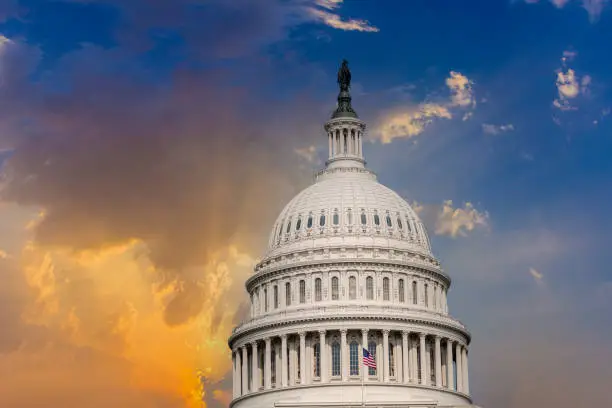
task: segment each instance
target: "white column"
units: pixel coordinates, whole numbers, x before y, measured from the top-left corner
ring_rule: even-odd
[[[389,330],[383,330],[383,363],[381,364],[384,368],[383,375],[383,381],[386,383],[390,382],[389,381]]]
[[[426,335],[425,333],[419,333],[420,339],[419,351],[420,355],[420,367],[419,367],[421,375],[421,384],[428,385],[427,370],[427,354],[425,341]]]
[[[242,346],[242,395],[243,395],[247,393],[249,388],[248,385],[248,352],[246,346]]]
[[[289,381],[289,385],[291,386],[295,385],[296,381],[296,376],[297,372],[296,367],[296,359],[297,361],[296,355],[295,338],[291,337],[293,338],[288,342],[289,346],[289,357],[288,355],[289,363],[289,373],[288,377]]]
[[[447,370],[447,388],[451,390],[454,389],[454,385],[453,362],[453,343],[451,339],[447,339],[446,344],[447,344],[446,348],[447,360],[446,366]]]
[[[300,384],[307,384],[306,365],[306,332],[299,332],[300,344]]]
[[[402,335],[402,367],[403,383],[408,383],[410,378],[409,369],[409,359],[408,338],[408,332],[403,330]]]
[[[320,353],[321,377],[321,383],[327,383],[328,374],[327,357],[326,336],[326,330],[319,330],[320,342]]]
[[[242,364],[241,353],[239,349],[237,349],[236,352],[236,388],[237,396],[241,396],[243,394],[242,389],[242,383],[241,379],[242,375]]]
[[[264,368],[264,389],[271,389],[271,338],[265,338],[265,345]]]
[[[463,392],[462,371],[461,345],[458,342],[456,345],[456,371],[457,375],[456,386],[458,392]]]
[[[287,364],[288,360],[287,349],[287,335],[282,333],[281,338],[281,373],[282,377],[281,382],[282,387],[288,387],[288,377]]]
[[[232,350],[232,395],[234,400],[237,396],[237,388],[236,369],[236,365],[237,361],[236,352],[235,350]]]
[[[363,365],[363,349],[368,349],[368,329],[362,329],[362,349],[360,355],[361,366],[362,380],[365,382],[369,381],[368,380],[368,373],[369,369]]]
[[[469,385],[468,366],[468,362],[467,347],[463,347],[462,350],[463,350],[462,357],[463,380],[463,390],[465,394],[469,394]]]
[[[341,329],[341,371],[342,381],[348,381],[348,368],[347,347],[347,329]]]
[[[333,156],[333,147],[332,138],[333,140],[332,132],[328,132],[328,136],[329,150],[329,158],[332,158]]]
[[[252,386],[251,388],[254,392],[259,390],[260,383],[259,382],[259,365],[258,350],[258,346],[255,340],[252,344]]]
[[[441,346],[440,342],[441,340],[439,336],[435,336],[435,368],[436,386],[441,388],[442,384],[442,378],[441,357]]]

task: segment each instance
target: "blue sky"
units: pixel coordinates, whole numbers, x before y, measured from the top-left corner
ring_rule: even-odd
[[[353,106],[369,126],[365,157],[382,182],[397,191],[418,209],[430,232],[435,252],[454,281],[449,300],[452,313],[469,326],[474,338],[471,350],[472,392],[478,405],[497,408],[603,406],[612,404],[606,388],[612,375],[610,349],[612,295],[610,202],[612,198],[612,5],[606,0],[377,1],[305,0],[220,1],[162,0],[22,1],[0,0],[0,147],[3,178],[0,193],[0,272],[9,283],[0,293],[0,319],[7,329],[0,336],[0,369],[23,374],[0,395],[0,405],[35,406],[37,396],[22,394],[19,384],[51,382],[57,362],[86,351],[92,360],[68,365],[61,374],[68,382],[90,390],[91,400],[65,384],[42,390],[39,397],[58,406],[96,406],[91,399],[120,406],[194,406],[193,379],[184,373],[203,369],[206,406],[225,406],[227,399],[229,362],[224,339],[243,312],[243,283],[254,261],[262,255],[273,220],[286,201],[310,182],[312,173],[323,164],[327,148],[322,126],[335,106],[335,74],[342,58],[348,59],[353,75]],[[161,363],[150,338],[158,338],[176,362],[172,367]],[[94,368],[106,374],[101,381],[87,382],[82,374]],[[50,369],[32,374],[32,358]],[[138,376],[154,369],[160,384]],[[109,389],[120,390],[112,403],[106,400]]]

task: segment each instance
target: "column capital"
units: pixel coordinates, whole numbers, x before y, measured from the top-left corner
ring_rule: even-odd
[[[319,334],[320,335],[324,335],[326,334],[326,330],[324,329],[320,329],[318,330]]]
[[[305,338],[306,334],[306,332],[304,331],[299,331],[298,334],[300,338],[301,340],[301,338]]]
[[[264,339],[264,340],[266,344],[267,345],[271,344],[272,339],[270,338],[272,337],[268,337]]]
[[[390,329],[383,329],[382,331],[383,335],[388,336],[390,332]]]
[[[403,338],[405,336],[407,337],[408,336],[410,332],[407,330],[402,330],[402,334]]]
[[[257,348],[258,342],[259,341],[255,340],[250,342],[251,346]]]
[[[246,351],[247,347],[246,343],[244,346],[243,344],[240,348],[243,352]]]
[[[427,333],[421,332],[418,333],[420,338],[425,338],[427,335]]]
[[[346,335],[348,330],[345,328],[344,328],[340,329],[341,336],[342,335],[346,336],[344,335]]]
[[[441,340],[441,336],[436,334],[435,336],[434,334],[434,338],[436,341],[440,341]]]
[[[284,334],[281,334],[280,336],[282,340],[286,340],[288,336],[285,332]]]

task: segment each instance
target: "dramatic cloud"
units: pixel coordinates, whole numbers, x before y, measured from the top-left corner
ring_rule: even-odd
[[[126,64],[125,51],[86,46],[58,60],[36,84],[26,79],[38,67],[40,51],[21,42],[4,40],[11,48],[0,57],[3,79],[0,97],[0,145],[14,151],[4,161],[0,196],[5,205],[17,205],[16,213],[3,212],[3,231],[11,232],[13,249],[0,237],[0,248],[12,257],[2,257],[0,303],[0,371],[6,379],[0,387],[0,406],[32,407],[44,405],[89,407],[118,406],[197,407],[202,403],[198,369],[211,381],[224,377],[230,365],[226,340],[234,324],[244,316],[246,298],[243,283],[253,269],[255,254],[260,254],[277,209],[308,177],[294,174],[294,141],[286,136],[287,121],[281,135],[259,118],[283,111],[283,106],[265,105],[249,96],[248,87],[226,86],[242,74],[231,70],[199,72],[174,70],[171,86],[156,86],[148,80],[146,68]],[[225,404],[228,389],[214,389],[216,383],[209,381],[206,391]],[[260,83],[278,75],[262,68],[258,77]]]
[[[317,148],[313,145],[307,147],[294,149],[295,154],[302,158],[308,162],[314,164],[319,162],[318,158],[317,157]]]
[[[319,21],[326,25],[336,29],[348,31],[377,32],[380,30],[376,27],[371,25],[368,20],[354,19],[344,20],[337,14],[331,11],[338,8],[344,0],[315,0],[315,7],[307,7],[308,11],[315,21]]]
[[[440,103],[430,102],[424,102],[415,106],[401,107],[395,108],[381,118],[378,125],[375,129],[374,136],[379,138],[382,143],[390,143],[396,138],[412,138],[422,133],[436,118],[453,119],[453,111],[458,108],[463,109],[469,109],[474,108],[476,104],[472,88],[473,82],[465,76],[452,70],[449,77],[445,81],[450,93],[449,99]],[[468,120],[471,112],[466,112],[463,116],[463,121]]]
[[[454,208],[451,200],[447,200],[441,206],[437,205],[413,203],[413,208],[423,219],[428,224],[433,225],[434,234],[448,236],[454,238],[461,236],[466,237],[468,232],[472,231],[478,227],[487,227],[489,224],[489,214],[486,212],[480,212],[469,202],[465,203],[463,208]]]
[[[591,22],[597,22],[606,5],[608,2],[608,0],[550,0],[550,2],[556,7],[560,9],[571,3],[581,3],[582,7],[587,11]],[[525,0],[526,3],[539,3],[539,0]]]
[[[498,125],[488,124],[484,123],[486,124],[482,124],[482,129],[485,134],[492,135],[497,135],[514,130],[514,126],[512,124]]]

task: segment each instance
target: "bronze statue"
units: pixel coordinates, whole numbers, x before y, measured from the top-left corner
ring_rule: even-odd
[[[348,65],[348,61],[345,59],[343,59],[342,64],[338,72],[338,77],[337,81],[340,87],[340,91],[348,91],[350,87],[351,78],[351,74]]]

